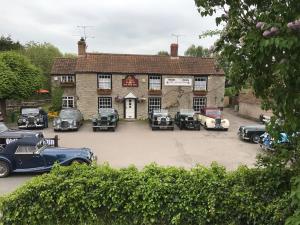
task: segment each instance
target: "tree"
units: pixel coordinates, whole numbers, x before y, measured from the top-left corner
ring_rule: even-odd
[[[211,57],[212,55],[212,50],[207,48],[203,48],[202,46],[195,46],[194,44],[192,45],[185,51],[184,55],[186,56],[203,57]]]
[[[26,44],[24,49],[23,54],[30,59],[31,63],[41,69],[47,81],[46,86],[49,90],[50,84],[50,76],[51,68],[53,64],[54,58],[63,56],[62,55],[58,48],[49,43],[40,43],[30,42]]]
[[[279,133],[283,131],[287,132],[290,138],[292,148],[278,148],[274,156],[281,161],[276,163],[287,165],[291,162],[295,166],[300,164],[300,153],[299,136],[294,134],[300,130],[300,51],[300,22],[299,18],[300,6],[299,0],[289,0],[285,1],[275,0],[256,1],[258,0],[238,1],[208,0],[194,0],[202,16],[213,15],[222,8],[225,13],[216,18],[217,25],[225,25],[220,37],[221,38],[217,41],[215,50],[228,65],[228,74],[232,84],[240,90],[246,83],[252,86],[256,96],[262,98],[264,109],[271,109],[275,116],[272,120],[269,130],[276,139],[279,138]]]
[[[0,54],[0,102],[2,114],[5,118],[6,114],[6,99],[25,99],[31,96],[34,92],[40,88],[43,81],[40,70],[38,68],[31,64],[29,60],[24,56],[18,53],[14,52],[4,52]]]
[[[166,51],[160,51],[156,54],[158,55],[163,56],[169,56],[169,53]]]
[[[6,36],[1,36],[0,39],[0,51],[9,51],[14,50],[18,51],[23,49],[23,47],[18,41],[16,42],[13,41],[10,36],[4,37]]]

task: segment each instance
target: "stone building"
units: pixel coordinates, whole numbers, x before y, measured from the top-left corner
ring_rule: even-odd
[[[204,107],[223,107],[225,78],[222,70],[217,67],[214,58],[184,57],[178,55],[178,44],[172,44],[171,49],[170,56],[148,55],[122,54],[86,53],[86,42],[82,38],[78,43],[78,58],[57,58],[54,62],[51,73],[52,83],[53,87],[58,86],[62,87],[64,91],[63,98],[63,107],[77,107],[83,114],[85,119],[89,119],[98,112],[98,108],[107,108],[112,107],[118,110],[121,118],[132,119],[146,119],[150,110],[159,108],[168,109],[173,116],[179,109],[188,109],[192,108],[197,111]]]

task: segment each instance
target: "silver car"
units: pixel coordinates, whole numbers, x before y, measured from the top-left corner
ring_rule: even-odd
[[[78,130],[83,123],[83,117],[81,112],[77,109],[70,108],[68,109],[62,109],[58,117],[54,119],[53,124],[54,131],[74,130]]]

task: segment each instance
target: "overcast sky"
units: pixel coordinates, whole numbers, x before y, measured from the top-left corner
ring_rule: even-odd
[[[179,34],[184,35],[179,38],[179,54],[183,55],[184,51],[192,44],[200,45],[207,47],[212,46],[217,37],[203,39],[199,39],[198,35],[207,30],[216,28],[214,18],[210,17],[202,18],[198,12],[193,0],[26,0],[5,0],[1,2],[0,15],[0,35],[10,35],[15,40],[25,43],[32,40],[38,42],[49,42],[55,45],[63,52],[77,53],[77,43],[79,36],[83,34],[82,30],[77,27],[79,25],[87,25],[92,27],[87,28],[87,34],[95,37],[87,39],[88,47],[89,52],[131,53],[144,54],[156,54],[159,50],[169,51],[170,42],[176,42],[176,38],[171,34]]]

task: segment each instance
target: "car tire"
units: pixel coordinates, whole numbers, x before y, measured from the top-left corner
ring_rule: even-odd
[[[196,127],[196,130],[200,131],[200,125]]]
[[[4,161],[1,160],[0,163],[0,178],[5,177],[7,177],[10,173],[10,168],[8,163]]]
[[[251,140],[252,142],[256,144],[259,143],[260,137],[259,135],[255,134],[256,135],[252,135]]]
[[[111,130],[113,132],[115,132],[115,127],[112,127]]]
[[[93,132],[96,132],[97,130],[97,128],[95,127],[93,127]]]
[[[224,131],[228,131],[228,128],[224,128]]]
[[[208,129],[207,126],[206,121],[204,124],[204,128],[207,130]]]

